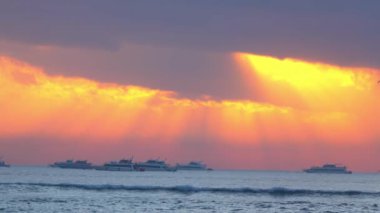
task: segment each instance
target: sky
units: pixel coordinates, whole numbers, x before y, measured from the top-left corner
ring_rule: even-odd
[[[243,1],[181,1],[95,1],[57,2],[36,0],[27,2],[1,1],[0,7],[0,155],[10,163],[22,165],[46,164],[59,160],[72,159],[87,159],[96,163],[132,156],[138,161],[159,157],[171,163],[202,160],[214,168],[230,169],[299,170],[304,168],[329,162],[344,164],[355,171],[379,171],[380,131],[379,95],[380,44],[378,40],[380,32],[380,1],[361,2],[352,0],[319,1],[287,0]]]

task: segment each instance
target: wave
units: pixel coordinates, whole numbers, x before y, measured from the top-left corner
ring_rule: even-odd
[[[2,185],[28,186],[47,187],[52,187],[66,189],[74,189],[98,191],[128,191],[151,192],[170,192],[186,194],[201,193],[209,193],[232,194],[260,195],[283,196],[373,196],[380,197],[380,192],[357,191],[353,190],[342,191],[330,190],[321,190],[299,189],[291,189],[280,187],[276,187],[268,189],[261,189],[245,187],[239,188],[223,188],[201,187],[196,187],[187,185],[177,186],[138,186],[116,185],[110,185],[106,184],[102,185],[88,185],[82,184],[60,183],[56,184],[50,183],[0,183],[0,187]]]

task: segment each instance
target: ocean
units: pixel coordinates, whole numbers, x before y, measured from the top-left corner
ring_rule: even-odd
[[[255,171],[188,171],[166,172],[119,172],[88,170],[65,169],[42,167],[16,167],[0,168],[0,212],[266,212],[380,212],[380,174],[308,174],[300,172]]]

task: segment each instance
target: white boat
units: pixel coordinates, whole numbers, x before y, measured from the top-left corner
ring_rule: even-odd
[[[318,173],[335,174],[350,174],[353,172],[348,170],[347,170],[346,166],[344,166],[333,164],[326,164],[320,167],[318,166],[314,166],[308,169],[305,169],[304,172],[309,173]]]
[[[199,162],[195,161],[192,161],[186,164],[177,164],[176,168],[178,169],[176,170],[211,170],[213,169],[207,168],[207,165],[203,163],[198,161]]]
[[[96,168],[97,170],[114,171],[134,171],[134,164],[132,161],[132,159],[122,159],[117,162],[118,161],[113,161],[106,163],[102,166],[100,166]]]
[[[176,171],[176,167],[172,167],[168,165],[165,161],[159,160],[146,160],[148,161],[137,163],[135,165],[135,169],[138,171]]]
[[[66,160],[68,161],[60,162],[54,162],[56,163],[49,165],[52,167],[64,168],[71,169],[92,169],[94,168],[91,163],[90,163],[85,160],[79,160],[75,161],[71,160]]]

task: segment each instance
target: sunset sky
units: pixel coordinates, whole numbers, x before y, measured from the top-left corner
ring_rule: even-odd
[[[299,170],[328,162],[344,164],[354,171],[380,171],[380,41],[380,1],[361,2],[352,0],[322,1],[289,0],[285,1],[226,1],[144,1],[79,1],[73,2],[32,1],[2,1],[0,6],[0,154],[8,163],[22,165],[42,165],[64,159],[86,159],[96,163],[133,156],[137,161],[160,157],[171,163],[201,160],[213,168],[230,169]]]

